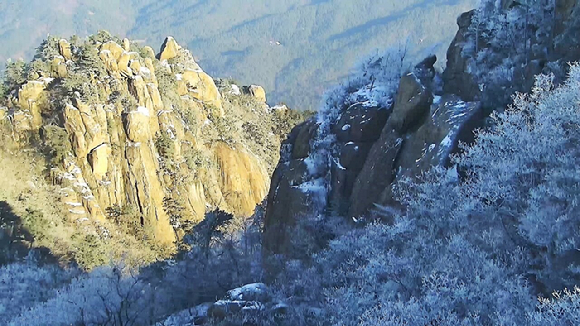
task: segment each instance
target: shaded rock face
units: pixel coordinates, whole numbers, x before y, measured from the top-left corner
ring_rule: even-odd
[[[468,72],[468,59],[463,54],[463,44],[468,41],[469,27],[475,11],[469,11],[459,16],[457,20],[457,24],[459,28],[456,35],[447,51],[447,65],[442,75],[444,86],[444,92],[456,94],[466,101],[472,101],[480,97],[480,91],[476,81],[472,75]]]
[[[208,138],[205,134],[229,132],[217,129],[209,118],[224,117],[222,96],[213,79],[200,68],[188,51],[180,47],[174,39],[168,38],[164,43],[158,60],[152,57],[150,47],[140,51],[145,57],[136,52],[131,52],[131,43],[126,39],[119,44],[114,41],[94,45],[97,52],[92,68],[104,68],[101,76],[80,70],[77,61],[81,60],[65,39],[58,42],[58,55],[48,59],[50,70],[41,74],[47,76],[26,82],[17,92],[18,96],[7,110],[2,110],[13,124],[14,137],[24,148],[27,139],[22,135],[38,133],[45,124],[58,122],[58,126],[66,135],[64,142],[70,143],[70,152],[64,153],[62,161],[52,166],[52,177],[63,189],[63,204],[69,206],[70,221],[80,223],[98,223],[106,228],[112,208],[116,207],[133,212],[126,222],[142,226],[148,236],[161,245],[170,247],[179,239],[182,225],[197,223],[203,219],[206,211],[218,209],[237,216],[250,216],[269,191],[268,163],[247,149],[247,144],[227,142]],[[76,77],[83,73],[86,79],[83,83],[95,89],[90,100],[77,92],[65,99],[54,93],[73,71]],[[256,110],[264,113],[263,119],[270,119],[271,110]],[[168,210],[167,202],[179,203],[172,211]],[[261,100],[254,103],[257,108],[262,108],[264,104]],[[164,78],[163,84],[157,79]]]
[[[459,29],[447,52],[447,66],[441,75],[433,68],[436,58],[432,56],[425,59],[409,72],[401,76],[397,90],[392,90],[393,104],[380,107],[370,107],[366,105],[344,105],[333,115],[319,114],[318,118],[296,128],[283,148],[281,161],[274,175],[268,198],[265,226],[265,248],[271,252],[288,254],[293,234],[292,227],[305,219],[326,219],[336,214],[354,222],[372,215],[375,205],[398,206],[391,186],[403,178],[416,178],[434,166],[448,166],[450,154],[459,151],[458,142],[473,142],[473,130],[484,126],[487,116],[492,110],[507,106],[514,91],[528,92],[533,85],[535,75],[542,73],[554,73],[556,81],[562,80],[566,73],[566,62],[580,60],[580,39],[578,32],[580,25],[580,7],[575,0],[555,0],[555,11],[549,14],[553,17],[552,38],[538,32],[527,35],[533,44],[525,47],[530,53],[518,53],[518,59],[509,57],[513,49],[494,49],[491,41],[479,35],[476,47],[468,43],[475,40],[473,21],[477,14],[474,10],[463,14],[457,20]],[[481,50],[494,51],[490,69],[501,69],[503,64],[511,64],[509,78],[485,79],[489,71],[481,70],[481,63],[469,55]],[[342,88],[339,92],[347,93],[346,98],[361,98],[361,103],[371,102],[373,85],[365,88]],[[520,5],[517,1],[507,0],[499,3],[502,10],[520,9]],[[330,135],[324,131],[324,125],[330,125]]]
[[[329,155],[326,167],[314,166],[311,158],[322,150],[313,146],[320,136],[316,128],[321,122],[313,119],[295,128],[282,149],[282,159],[273,176],[266,211],[264,237],[265,250],[274,253],[291,254],[292,227],[302,219],[313,216],[340,215],[356,221],[369,215],[377,205],[396,205],[391,186],[403,177],[415,178],[433,166],[448,164],[449,154],[456,151],[459,141],[471,141],[473,127],[483,119],[480,102],[465,102],[458,95],[441,94],[435,81],[436,75],[433,66],[436,58],[430,57],[402,76],[390,107],[374,107],[357,104],[342,108],[340,115],[330,129],[334,142],[326,146],[324,155]]]

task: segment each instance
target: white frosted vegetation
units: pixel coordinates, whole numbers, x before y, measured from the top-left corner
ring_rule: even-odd
[[[397,184],[396,195],[407,207],[403,214],[392,208],[385,208],[383,214],[396,217],[392,225],[375,224],[349,232],[330,242],[330,249],[316,256],[316,267],[295,279],[300,284],[310,284],[319,295],[309,303],[324,306],[332,324],[354,325],[576,325],[580,319],[577,283],[580,262],[574,254],[580,249],[580,175],[578,165],[580,157],[580,67],[576,64],[571,67],[570,78],[562,87],[554,87],[551,76],[539,76],[532,94],[515,96],[513,105],[504,112],[493,115],[494,124],[491,129],[478,132],[475,145],[453,160],[455,166],[449,169],[436,168],[424,175],[421,183],[405,180]],[[552,291],[565,289],[571,289],[552,295]]]

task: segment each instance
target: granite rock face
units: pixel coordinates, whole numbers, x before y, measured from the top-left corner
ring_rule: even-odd
[[[14,137],[22,147],[29,146],[28,139],[39,133],[48,138],[43,126],[55,124],[64,133],[63,144],[70,144],[70,151],[61,153],[64,158],[50,167],[53,179],[63,188],[63,204],[70,205],[70,222],[110,223],[111,212],[126,210],[134,212],[127,224],[140,225],[158,244],[171,247],[182,235],[182,225],[199,223],[207,211],[217,209],[239,216],[250,216],[269,191],[271,164],[249,149],[257,147],[243,139],[234,142],[230,134],[235,127],[225,115],[225,100],[213,79],[198,66],[190,52],[183,48],[172,38],[167,37],[156,60],[150,47],[137,48],[128,40],[112,40],[92,44],[84,50],[64,39],[58,41],[52,57],[46,57],[48,71],[38,71],[39,78],[26,81],[16,92],[10,106],[2,112],[13,125]],[[260,108],[249,112],[268,125],[273,118],[274,110],[264,110],[265,92],[261,86],[251,86],[252,92],[245,109]],[[261,150],[277,159],[280,138]],[[79,88],[63,94],[64,86],[79,84]]]

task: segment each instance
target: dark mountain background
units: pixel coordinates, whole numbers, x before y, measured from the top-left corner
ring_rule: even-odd
[[[159,1],[122,1],[118,0],[92,1],[85,0],[47,1],[1,1],[0,6],[0,40],[4,46],[0,50],[0,60],[24,58],[31,59],[34,48],[49,34],[65,37],[75,34],[83,37],[105,28],[114,35],[125,36],[142,41],[146,44],[161,44],[166,35],[171,34],[182,44],[188,47],[208,73],[217,77],[232,77],[244,84],[254,83],[265,86],[272,104],[283,102],[298,109],[317,109],[323,91],[349,75],[350,68],[360,60],[361,54],[393,46],[407,46],[413,59],[420,59],[430,52],[437,54],[441,60],[456,30],[455,19],[459,14],[474,7],[476,0],[410,0],[406,1],[368,0],[347,1],[333,0],[285,0],[275,1],[253,0],[240,2],[235,0]]]

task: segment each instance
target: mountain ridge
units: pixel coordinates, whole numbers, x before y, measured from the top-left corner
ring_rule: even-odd
[[[141,47],[126,39],[117,39],[104,31],[83,41],[74,38],[70,40],[51,38],[45,41],[30,64],[9,66],[6,107],[2,110],[8,133],[13,138],[16,149],[40,149],[46,156],[50,179],[61,188],[60,204],[68,209],[67,219],[81,229],[84,223],[96,227],[96,237],[106,241],[113,229],[160,248],[175,249],[187,231],[204,219],[206,211],[221,210],[239,218],[251,216],[266,193],[269,185],[269,175],[277,161],[279,144],[287,128],[301,119],[300,114],[281,106],[272,108],[266,104],[266,92],[259,86],[242,87],[226,81],[215,80],[205,73],[193,59],[189,51],[183,48],[171,37],[166,38],[157,56],[150,47]]]

